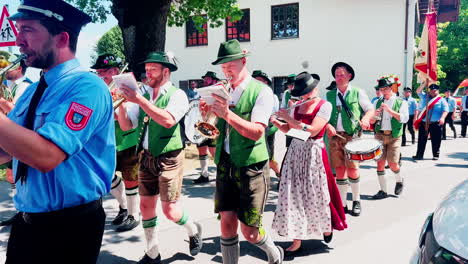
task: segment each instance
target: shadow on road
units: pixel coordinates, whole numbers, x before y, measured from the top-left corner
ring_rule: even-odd
[[[138,263],[135,261],[130,261],[122,257],[114,255],[108,251],[104,250],[101,250],[97,263],[98,264],[111,264],[109,263],[116,264],[131,264]]]
[[[456,152],[454,153],[446,155],[450,158],[459,159],[467,160],[468,162],[468,152]]]
[[[437,164],[434,166],[439,167],[444,167],[459,168],[468,168],[468,164]]]

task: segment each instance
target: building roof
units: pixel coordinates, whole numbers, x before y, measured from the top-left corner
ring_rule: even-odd
[[[418,0],[419,11],[420,17],[420,23],[424,23],[424,15],[428,12],[429,6],[429,2],[433,2],[433,7],[437,10],[438,16],[438,22],[449,22],[447,21],[453,22],[458,20],[459,14],[460,4],[460,0]]]

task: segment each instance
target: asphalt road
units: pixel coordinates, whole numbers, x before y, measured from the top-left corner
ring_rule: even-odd
[[[441,158],[437,161],[431,161],[429,142],[426,151],[426,160],[415,162],[409,158],[416,153],[416,145],[403,147],[403,159],[402,174],[405,178],[405,189],[401,197],[390,197],[384,200],[374,201],[369,198],[378,191],[378,183],[375,171],[375,162],[362,163],[361,178],[362,205],[363,209],[360,217],[347,216],[348,230],[334,233],[333,241],[328,245],[322,242],[320,238],[303,242],[303,251],[294,258],[286,259],[285,263],[357,263],[361,264],[388,263],[394,264],[407,263],[416,245],[421,226],[425,218],[437,205],[440,200],[456,185],[468,177],[468,138],[453,139],[450,137],[442,143]],[[198,177],[196,168],[187,168],[184,183],[182,203],[187,212],[196,220],[200,222],[203,228],[204,246],[201,253],[193,259],[188,252],[188,239],[184,229],[164,219],[161,213],[160,238],[161,244],[160,248],[164,263],[222,263],[219,241],[219,223],[213,211],[214,182],[193,186],[190,181]],[[134,230],[124,233],[117,233],[109,222],[117,212],[117,201],[107,196],[104,204],[108,217],[99,264],[135,263],[144,255],[144,237],[141,225]],[[264,221],[265,228],[272,235],[279,245],[285,246],[289,245],[289,240],[278,236],[271,231],[271,225],[278,193],[273,189],[269,195]],[[266,263],[266,257],[263,252],[241,239],[241,263]],[[8,184],[1,182],[0,187],[0,219],[6,218],[13,213],[13,207],[8,194]],[[4,262],[6,248],[10,227],[2,227],[0,231],[0,263]],[[278,136],[276,143],[276,157],[282,157],[284,153],[284,136]],[[391,173],[387,173],[389,190],[393,190],[394,180]],[[276,185],[276,178],[272,176],[272,186]],[[210,170],[215,171],[213,165]],[[349,193],[348,200],[352,199]]]

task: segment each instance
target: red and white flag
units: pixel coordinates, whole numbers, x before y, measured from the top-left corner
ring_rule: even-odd
[[[426,16],[423,30],[419,44],[415,60],[415,69],[420,72],[421,77],[425,79],[429,78],[433,81],[437,81],[437,15],[434,11],[430,13],[426,14]]]

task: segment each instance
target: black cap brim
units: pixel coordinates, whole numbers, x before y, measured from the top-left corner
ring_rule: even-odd
[[[44,16],[35,12],[19,12],[7,18],[9,19],[8,20],[14,21],[21,20],[41,20],[45,19]]]

